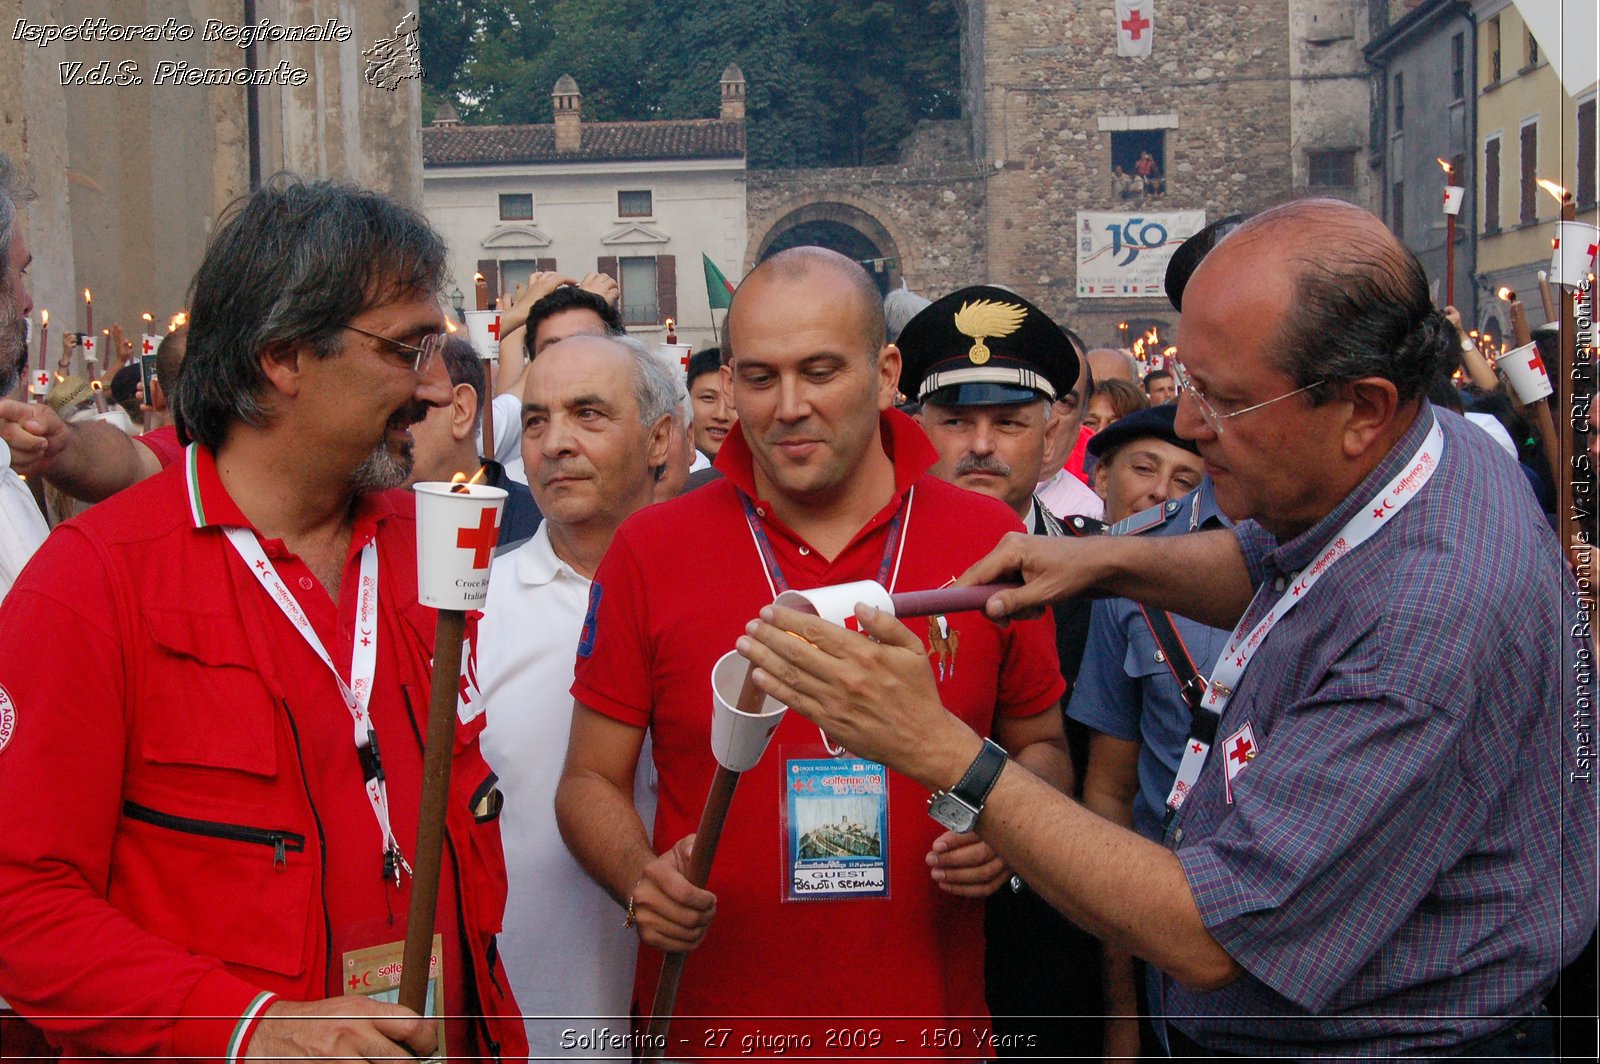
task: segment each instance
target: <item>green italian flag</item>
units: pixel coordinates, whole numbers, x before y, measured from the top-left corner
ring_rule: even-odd
[[[710,309],[727,309],[731,304],[734,287],[709,257],[703,253],[702,256]]]

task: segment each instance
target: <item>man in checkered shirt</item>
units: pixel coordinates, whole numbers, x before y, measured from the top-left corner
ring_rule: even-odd
[[[1373,215],[1341,202],[1306,199],[1265,211],[1226,236],[1189,276],[1179,337],[1177,432],[1196,441],[1222,508],[1241,520],[1237,528],[1178,536],[1056,540],[1012,535],[962,578],[977,584],[1020,572],[1027,584],[990,599],[992,616],[1034,613],[1048,601],[1098,588],[1227,629],[1249,631],[1290,600],[1285,612],[1234,677],[1226,654],[1211,678],[1230,677],[1213,747],[1158,844],[1100,819],[1007,764],[981,796],[977,831],[1025,880],[1072,919],[1161,970],[1159,1014],[1176,1056],[1554,1056],[1554,1026],[1539,1004],[1562,968],[1596,928],[1597,805],[1591,754],[1594,645],[1572,576],[1517,467],[1480,432],[1422,398],[1456,335],[1430,302],[1422,268]],[[980,739],[941,709],[918,644],[896,620],[861,608],[867,641],[788,611],[774,611],[740,645],[759,668],[763,687],[848,746],[938,790],[970,791],[969,765],[980,776]]]

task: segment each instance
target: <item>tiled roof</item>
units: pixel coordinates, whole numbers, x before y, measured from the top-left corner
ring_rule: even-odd
[[[578,152],[557,153],[553,124],[532,125],[424,127],[422,131],[424,165],[434,166],[556,162],[741,158],[745,155],[744,122],[704,119],[633,122],[598,122],[581,124],[581,146]]]

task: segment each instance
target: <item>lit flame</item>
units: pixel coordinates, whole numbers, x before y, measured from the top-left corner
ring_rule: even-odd
[[[148,324],[153,323],[153,316],[151,312],[146,312],[141,315],[143,321]]]
[[[1447,176],[1453,176],[1454,172],[1454,168],[1451,164],[1441,157],[1436,157],[1436,161]]]
[[[169,322],[169,332],[173,332],[183,325],[187,324],[188,319],[186,313],[180,311],[172,316]]]
[[[1508,287],[1503,286],[1498,289],[1496,294],[1498,299],[1508,302],[1516,302],[1516,293]]]
[[[1566,203],[1570,198],[1570,193],[1562,186],[1548,180],[1540,178],[1535,182],[1560,203]]]
[[[453,321],[446,320],[445,324],[447,333],[453,334],[457,332],[457,327]]]
[[[46,309],[41,309],[41,324],[47,326],[49,323],[49,311]]]
[[[1160,341],[1158,330],[1153,327],[1144,335],[1148,345],[1153,346],[1159,345]]]
[[[675,322],[673,318],[669,317],[665,319],[665,326],[668,331],[672,331],[675,326]]]
[[[84,298],[86,303],[92,303],[92,294],[89,288],[86,287],[84,291]]]
[[[467,486],[481,483],[487,476],[487,465],[481,465],[478,469],[469,479],[465,473],[458,471],[451,476],[452,491],[459,492],[465,492]]]
[[[1132,348],[1132,353],[1136,360],[1143,362],[1145,359],[1145,339],[1142,337],[1134,341]]]
[[[485,277],[480,273],[474,273],[474,284],[482,284],[486,283]]]
[[[103,383],[98,380],[90,381],[90,388],[95,391],[99,391],[103,389]]]
[[[1170,360],[1176,356],[1178,350],[1175,344],[1165,348],[1162,353],[1164,359]]]

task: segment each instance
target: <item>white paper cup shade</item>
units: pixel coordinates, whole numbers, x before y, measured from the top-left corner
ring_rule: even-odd
[[[1537,343],[1530,343],[1507,352],[1499,357],[1497,364],[1504,372],[1518,400],[1525,404],[1541,400],[1553,394],[1553,386],[1540,358]]]
[[[855,621],[855,608],[858,603],[864,603],[894,615],[893,601],[887,590],[880,583],[868,580],[803,590],[790,590],[780,594],[775,601],[775,605],[803,612],[813,613],[831,623],[859,631]]]
[[[498,358],[499,350],[498,325],[501,312],[494,310],[469,310],[464,312],[468,334],[468,339],[481,358]]]
[[[736,707],[750,664],[736,651],[730,651],[719,659],[713,669],[712,680],[714,703],[711,736],[712,752],[720,764],[734,772],[748,771],[758,763],[770,739],[788,709],[771,696],[765,696],[759,714],[744,713]]]
[[[490,567],[507,492],[503,489],[481,484],[422,483],[414,485],[417,515],[418,567],[418,602],[439,609],[467,610],[480,609],[486,600]]]
[[[1549,272],[1550,283],[1576,288],[1581,285],[1590,270],[1595,258],[1595,247],[1600,241],[1600,229],[1588,223],[1561,221],[1557,223],[1557,232]]]

